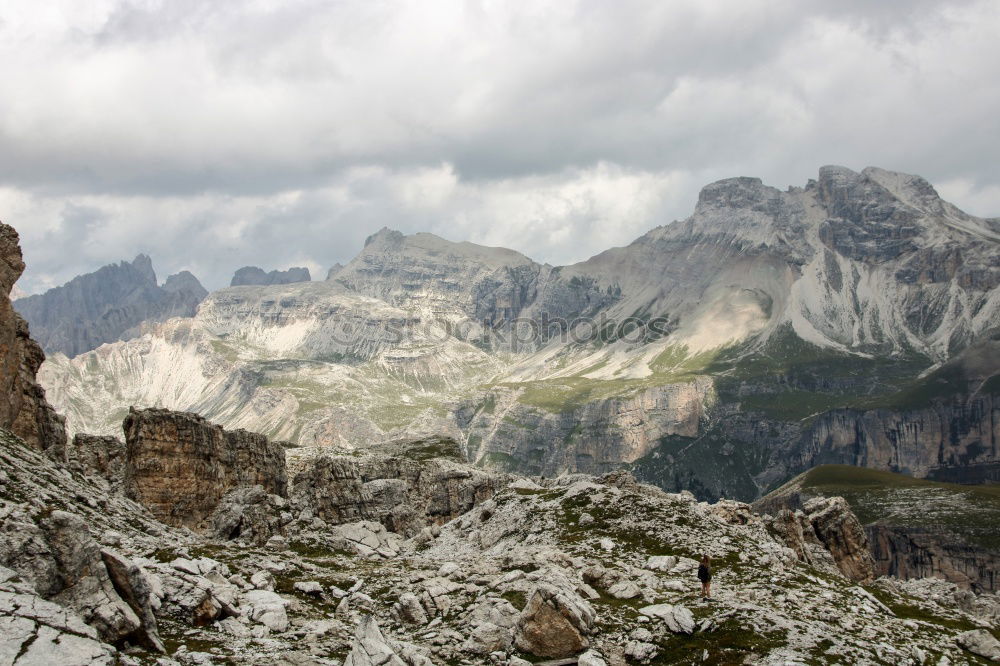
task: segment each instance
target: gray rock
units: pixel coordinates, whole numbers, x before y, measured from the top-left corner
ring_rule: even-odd
[[[29,323],[34,336],[48,353],[60,352],[72,357],[109,342],[134,337],[141,323],[163,321],[171,317],[190,317],[208,293],[193,275],[186,271],[169,277],[163,286],[158,286],[150,258],[140,254],[132,262],[107,265],[95,272],[79,276],[62,286],[18,300],[15,307]]]
[[[267,272],[255,266],[247,266],[237,270],[231,280],[230,286],[262,286],[290,284],[300,282],[309,282],[311,278],[308,268],[300,267],[295,267],[282,271],[274,270]]]
[[[639,611],[642,615],[662,620],[668,629],[675,633],[692,634],[695,628],[695,623],[693,615],[690,610],[680,605],[662,604],[657,604],[640,608]]]
[[[116,663],[116,652],[113,647],[101,642],[95,629],[87,624],[72,610],[39,597],[29,583],[19,581],[14,571],[0,567],[0,663],[19,666],[110,666]]]
[[[280,632],[286,631],[289,626],[289,622],[286,610],[287,602],[279,595],[273,592],[265,590],[250,590],[243,594],[243,606],[247,616],[252,620],[268,627],[271,631]]]
[[[1000,662],[1000,641],[988,631],[984,629],[976,629],[978,630],[967,631],[958,635],[955,640],[961,647],[975,654],[995,662]]]
[[[16,571],[30,581],[42,597],[74,609],[85,621],[96,629],[103,640],[114,642],[127,638],[141,630],[140,618],[117,593],[102,559],[100,547],[90,534],[85,521],[77,515],[63,511],[54,511],[49,515],[41,518],[37,524],[6,521],[0,527],[0,563]]]
[[[155,602],[152,583],[143,570],[116,551],[106,548],[101,550],[101,556],[113,585],[119,595],[129,606],[140,620],[140,628],[133,633],[132,638],[142,647],[155,652],[165,652],[164,646],[159,636],[154,609]]]
[[[401,659],[387,642],[374,618],[369,615],[364,615],[358,624],[350,652],[343,666],[406,666],[406,662]]]

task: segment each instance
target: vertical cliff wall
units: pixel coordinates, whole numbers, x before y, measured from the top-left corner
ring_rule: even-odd
[[[45,450],[58,459],[65,456],[66,436],[63,420],[46,401],[45,392],[35,380],[37,372],[45,358],[41,348],[30,337],[27,323],[13,309],[9,296],[14,284],[25,268],[16,231],[8,225],[0,223],[0,391],[7,399],[0,401],[0,427],[7,428],[34,448]]]
[[[262,435],[242,430],[228,431],[194,414],[158,409],[132,409],[123,423],[126,440],[126,459],[124,469],[124,486],[127,495],[144,505],[159,519],[168,524],[200,529],[226,493],[233,488],[259,485],[272,494],[286,496],[287,486],[283,447]]]

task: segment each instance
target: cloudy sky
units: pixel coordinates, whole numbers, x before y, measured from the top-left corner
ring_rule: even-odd
[[[675,1],[303,0],[5,0],[0,6],[0,219],[18,228],[29,267],[19,286],[34,293],[113,261],[149,252],[161,277],[188,268],[210,288],[223,286],[237,267],[306,265],[316,274],[355,255],[366,236],[384,226],[517,249],[538,260],[566,264],[630,241],[651,227],[690,215],[700,186],[722,177],[753,174],[778,187],[804,184],[822,164],[869,165],[922,174],[946,197],[973,214],[1000,217],[1000,4],[994,0],[887,2],[804,0]]]

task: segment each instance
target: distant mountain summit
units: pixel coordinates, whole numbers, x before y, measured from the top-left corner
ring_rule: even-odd
[[[653,229],[631,243],[569,266],[545,265],[515,251],[384,229],[371,236],[355,258],[320,282],[222,289],[208,296],[194,318],[150,328],[145,336],[71,360],[53,358],[42,371],[43,383],[74,429],[105,434],[119,428],[121,410],[131,405],[156,405],[200,413],[229,427],[244,427],[304,445],[360,447],[391,436],[444,433],[463,444],[468,459],[478,465],[549,477],[571,472],[601,473],[629,466],[644,480],[709,498],[752,499],[817,463],[851,464],[935,479],[980,482],[1000,480],[1000,376],[984,359],[994,357],[1000,316],[1000,233],[995,220],[970,216],[942,199],[924,178],[879,169],[826,166],[804,186],[778,190],[753,177],[730,178],[706,185],[691,216]],[[93,386],[112,387],[97,397]]]
[[[131,338],[138,334],[138,325],[148,321],[163,321],[171,317],[191,317],[208,293],[194,275],[186,270],[170,276],[162,286],[158,285],[150,257],[141,253],[133,261],[107,265],[95,272],[79,276],[62,286],[14,301],[14,307],[29,323],[32,335],[48,353],[60,352],[72,357],[107,343]]]
[[[247,266],[237,270],[230,282],[230,286],[262,286],[288,284],[312,281],[308,268],[300,267],[293,267],[283,271],[274,270],[267,272],[256,266]]]

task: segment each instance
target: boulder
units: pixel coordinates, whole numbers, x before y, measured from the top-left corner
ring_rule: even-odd
[[[274,632],[285,632],[289,626],[289,622],[286,610],[287,603],[281,596],[274,592],[265,590],[250,590],[243,594],[243,609],[247,617],[254,621],[264,625]]]
[[[596,615],[590,604],[575,593],[546,584],[540,584],[533,590],[518,620],[515,635],[515,643],[519,650],[541,657],[556,658],[574,656],[589,647],[587,635],[591,631]]]
[[[359,621],[350,652],[343,666],[406,666],[406,662],[401,659],[387,642],[374,618],[369,615],[364,615]]]
[[[984,629],[977,629],[959,634],[955,639],[958,645],[972,653],[994,662],[1000,662],[1000,641],[988,631]]]
[[[128,604],[118,595],[101,555],[100,547],[90,534],[85,521],[78,515],[64,511],[53,511],[49,515],[40,517],[36,523],[7,520],[0,528],[0,564],[16,571],[30,581],[40,596],[73,609],[89,624],[95,628],[102,639],[112,643],[128,638],[137,632],[142,632],[140,619]]]
[[[401,595],[393,607],[394,613],[399,620],[407,624],[421,626],[427,624],[428,620],[427,614],[418,597],[414,594],[409,592]]]
[[[399,535],[388,532],[383,524],[370,521],[362,521],[334,527],[330,532],[329,539],[334,548],[354,553],[369,558],[390,558],[398,555],[403,539]]]
[[[111,646],[101,642],[95,629],[87,624],[70,608],[42,599],[28,582],[18,580],[18,575],[12,570],[0,566],[0,663],[16,666],[110,666],[117,663],[116,650]]]
[[[645,606],[638,611],[645,616],[662,620],[669,630],[675,633],[692,634],[695,628],[695,623],[693,615],[689,609],[679,605],[664,604]]]
[[[157,652],[165,652],[164,646],[159,636],[154,609],[155,604],[152,584],[141,568],[114,550],[105,548],[101,552],[102,558],[115,589],[119,595],[129,606],[140,620],[140,628],[133,633],[132,639],[146,649]]]

